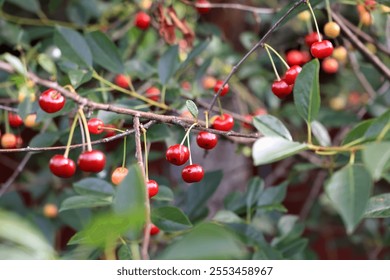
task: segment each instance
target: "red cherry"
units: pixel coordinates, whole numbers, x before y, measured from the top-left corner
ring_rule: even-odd
[[[55,155],[51,158],[49,163],[49,167],[52,173],[57,176],[63,178],[68,178],[73,176],[76,170],[76,166],[73,160],[70,159],[62,155],[58,154],[56,155]]]
[[[209,1],[205,0],[197,0],[195,4],[197,5],[200,4],[204,5],[204,7],[196,7],[197,11],[201,14],[205,14],[209,12],[211,8],[212,7],[207,7],[207,6],[209,3]]]
[[[114,81],[117,86],[124,88],[129,88],[130,83],[130,79],[125,75],[123,74],[119,74],[115,77]]]
[[[277,97],[281,99],[284,98],[290,94],[291,94],[293,87],[292,85],[287,84],[287,82],[283,80],[277,80],[273,82],[272,87],[272,91]]]
[[[159,191],[159,187],[158,183],[154,180],[151,180],[147,181],[147,189],[149,198],[153,197],[153,196],[157,195],[158,191]]]
[[[223,113],[225,114],[216,117],[212,125],[214,129],[224,131],[230,131],[234,126],[234,120],[232,116],[226,113]]]
[[[23,120],[19,115],[15,113],[9,112],[8,115],[9,124],[13,127],[18,127],[22,125],[23,124]]]
[[[197,136],[196,140],[199,147],[200,147],[207,150],[213,149],[217,144],[218,143],[218,139],[216,135],[212,133],[204,131],[201,131]]]
[[[160,229],[156,226],[153,224],[152,223],[150,230],[150,235],[155,235],[159,233],[160,231]]]
[[[134,21],[135,26],[142,30],[146,30],[149,27],[151,19],[149,15],[144,12],[138,12],[135,17],[135,23]]]
[[[190,156],[189,150],[186,146],[178,144],[176,144],[174,145],[169,147],[166,152],[166,159],[171,163],[178,166],[184,164],[189,158],[189,154]]]
[[[317,32],[312,32],[305,36],[305,42],[308,47],[311,47],[312,44],[316,42],[319,42],[322,38],[323,37],[321,33],[320,39]]]
[[[54,113],[59,111],[64,107],[65,103],[65,97],[61,95],[61,93],[54,89],[49,89],[41,93],[41,94],[39,98],[39,104],[42,110],[48,113]]]
[[[286,71],[284,78],[285,82],[289,85],[293,85],[296,79],[296,78],[301,71],[302,69],[299,65],[295,65],[291,67]]]
[[[253,116],[249,114],[245,115],[244,116],[244,120],[245,118],[246,122],[242,122],[242,126],[247,129],[251,129],[253,126],[251,124],[253,120]]]
[[[303,56],[302,52],[301,52],[297,50],[290,50],[286,55],[286,59],[287,63],[289,66],[298,65],[302,65],[303,63]]]
[[[322,69],[325,73],[332,74],[336,73],[338,71],[339,65],[338,61],[335,58],[329,57],[327,58],[326,58],[322,61],[321,66]]]
[[[308,62],[312,59],[312,57],[309,51],[301,51],[302,57],[303,57],[302,64],[302,65]]]
[[[204,171],[202,167],[200,165],[196,164],[192,164],[185,167],[182,171],[182,177],[185,182],[190,183],[198,182],[202,180],[204,176]]]
[[[145,92],[145,96],[150,99],[156,101],[158,101],[160,97],[160,90],[156,87],[152,87],[148,88]]]
[[[215,85],[214,88],[214,92],[217,93],[218,93],[218,92],[222,86],[223,82],[222,80],[218,80]],[[226,83],[222,90],[220,94],[220,96],[223,96],[227,94],[229,90],[229,85],[227,84]]]
[[[103,170],[106,162],[106,158],[103,152],[102,152],[98,150],[93,150],[89,151],[86,151],[81,154],[80,155],[77,163],[81,170],[85,171],[86,172],[93,172],[97,173]]]
[[[104,124],[103,121],[97,118],[93,118],[88,121],[88,129],[91,134],[101,134],[103,131]]]
[[[324,40],[319,42],[313,43],[310,49],[312,55],[317,58],[322,59],[331,56],[333,52],[333,46],[331,42],[327,40]]]
[[[372,11],[373,9],[374,11],[376,7],[376,3],[377,4],[375,0],[365,0],[364,3],[364,4],[367,9]]]

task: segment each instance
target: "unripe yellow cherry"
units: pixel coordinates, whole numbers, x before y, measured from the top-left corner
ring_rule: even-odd
[[[332,55],[335,59],[342,63],[345,63],[347,59],[347,51],[345,47],[343,46],[338,46],[340,47],[336,47],[333,52]]]
[[[331,38],[335,38],[339,36],[340,32],[340,27],[336,22],[330,21],[331,22],[326,23],[324,27],[324,31],[325,35]]]
[[[304,11],[298,14],[298,16],[297,16],[299,20],[306,22],[310,20],[311,18],[311,14],[310,12],[306,10],[307,11]]]

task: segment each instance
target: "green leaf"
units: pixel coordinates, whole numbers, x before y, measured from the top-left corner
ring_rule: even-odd
[[[73,70],[69,70],[68,72],[68,76],[71,83],[74,88],[77,88],[82,84],[89,81],[92,77],[92,71],[90,71],[83,69],[75,69]]]
[[[51,58],[46,54],[43,53],[38,55],[37,60],[39,64],[44,70],[53,75],[56,75],[57,70],[55,64]]]
[[[170,260],[174,259],[178,260],[182,259],[187,260],[222,260],[241,259],[245,257],[246,253],[243,245],[231,231],[220,225],[212,223],[202,223],[166,248],[157,258],[160,259]]]
[[[51,146],[59,140],[59,133],[57,132],[44,132],[46,133],[41,133],[34,136],[31,140],[29,144],[29,146],[34,147],[49,147]]]
[[[153,200],[162,201],[173,201],[174,199],[174,195],[172,191],[169,187],[163,185],[159,185],[159,190],[157,195],[153,197]]]
[[[118,50],[114,43],[103,33],[99,31],[95,31],[86,34],[85,37],[88,44],[92,52],[94,62],[95,62],[107,70],[116,73],[124,73],[124,65]]]
[[[102,197],[113,196],[114,194],[114,189],[111,184],[101,179],[95,178],[86,178],[74,183],[73,187],[76,192],[81,195]]]
[[[84,66],[88,68],[92,68],[92,55],[89,47],[87,43],[83,37],[78,32],[68,28],[64,27],[60,27],[56,26],[54,36],[54,41],[56,45],[61,49],[62,55],[69,60],[77,64]]]
[[[192,227],[192,225],[187,216],[178,208],[171,206],[163,206],[165,207],[154,208],[152,212],[152,216],[151,216],[153,223],[157,226],[162,230],[166,232],[179,231],[186,230]]]
[[[296,107],[299,114],[306,122],[310,123],[315,120],[319,112],[320,106],[319,74],[319,69],[320,65],[318,59],[315,59],[310,62],[305,64],[296,79],[294,86],[294,102]]]
[[[27,1],[23,0],[7,0],[5,1],[13,4],[27,11],[35,13],[39,12],[41,9],[40,4],[38,0],[31,0]]]
[[[313,135],[314,135],[318,142],[321,146],[330,146],[331,144],[331,139],[329,134],[327,130],[321,123],[317,121],[313,121],[311,124],[312,130]]]
[[[285,198],[287,191],[288,182],[285,182],[277,186],[265,188],[258,200],[257,205],[259,207],[266,207],[271,205],[275,205],[281,203]]]
[[[380,116],[374,120],[370,126],[367,130],[364,135],[364,137],[370,140],[376,139],[382,132],[390,123],[390,110],[388,110]]]
[[[61,203],[60,211],[63,211],[71,209],[87,208],[91,208],[105,206],[111,205],[112,201],[112,197],[106,197],[88,196],[84,195],[86,196],[73,196],[66,199]]]
[[[15,56],[8,53],[5,53],[3,56],[6,61],[19,73],[23,75],[26,75],[27,73],[25,68],[23,64],[19,58]]]
[[[264,182],[261,178],[257,177],[254,177],[249,183],[247,188],[246,197],[246,209],[247,213],[251,211],[252,206],[256,204],[262,194],[262,193],[264,189]]]
[[[186,106],[189,111],[196,120],[198,117],[199,110],[198,109],[196,104],[191,100],[187,100],[186,102]]]
[[[255,141],[252,150],[252,155],[255,165],[267,164],[289,157],[302,151],[307,149],[307,144],[303,143],[294,142],[278,137],[263,137]]]
[[[208,46],[211,41],[212,40],[206,40],[196,45],[188,55],[185,61],[181,64],[180,65],[179,69],[184,69],[194,58],[199,57],[199,56]]]
[[[342,140],[342,145],[344,145],[353,142],[358,144],[364,142],[365,140],[364,136],[367,130],[371,125],[373,121],[374,120],[366,120],[359,123],[351,129],[345,137],[343,141]]]
[[[178,52],[179,48],[178,45],[176,45],[171,47],[163,54],[158,63],[158,72],[161,83],[165,85],[173,75],[175,73],[179,61],[178,56]]]
[[[371,174],[372,178],[376,181],[380,179],[386,165],[390,159],[390,142],[381,142],[379,143],[371,143],[364,146],[363,153],[363,161],[368,170]]]
[[[260,115],[262,116],[257,116],[253,119],[253,123],[256,129],[260,132],[265,136],[269,136],[273,137],[275,136],[284,138],[288,140],[292,141],[292,137],[289,131],[279,119],[273,116],[269,115]]]
[[[130,60],[125,63],[125,72],[131,76],[134,76],[139,78],[140,79],[145,80],[149,78],[155,74],[156,73],[155,68],[146,62],[147,61],[134,59]]]
[[[7,260],[15,259],[26,260],[31,259],[40,260],[47,260],[56,258],[55,250],[49,245],[46,239],[42,234],[35,226],[19,216],[13,213],[0,210],[0,241],[1,239],[0,248],[0,260]]]
[[[192,184],[189,188],[187,192],[185,207],[185,213],[189,216],[191,220],[195,217],[196,212],[206,204],[209,198],[213,195],[221,181],[223,175],[222,171],[218,170],[218,171],[207,172],[201,182]]]
[[[370,175],[364,167],[360,165],[348,165],[333,174],[327,183],[325,187],[326,194],[328,195],[333,204],[345,223],[348,234],[352,233],[361,220],[366,209],[370,194],[371,193],[372,183]]]
[[[379,195],[370,198],[368,204],[367,208],[364,214],[365,219],[366,218],[386,218],[390,217],[390,193],[387,193]]]

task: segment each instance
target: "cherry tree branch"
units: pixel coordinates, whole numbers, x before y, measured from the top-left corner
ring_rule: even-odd
[[[3,105],[0,104],[0,109],[3,110],[11,112],[17,112],[17,109],[15,108]]]
[[[205,8],[209,7],[212,8],[233,9],[238,10],[245,11],[258,14],[272,14],[276,12],[276,10],[271,8],[263,8],[250,6],[236,3],[193,3],[188,1],[184,1],[182,0],[182,2],[188,5],[193,5],[194,7]]]
[[[224,87],[235,73],[237,72],[239,68],[251,54],[255,52],[258,48],[263,46],[264,43],[267,39],[283,21],[289,14],[302,4],[307,2],[307,0],[299,0],[280,18],[278,20],[256,44],[245,54],[237,64],[232,67],[232,69],[223,82],[223,83],[218,91],[214,96],[211,102],[207,111],[209,113],[213,107],[217,99],[220,95]]]

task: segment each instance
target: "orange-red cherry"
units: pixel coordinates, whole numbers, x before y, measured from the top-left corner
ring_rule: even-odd
[[[130,83],[130,79],[125,75],[123,74],[118,74],[117,76],[116,74],[114,81],[117,86],[124,88],[129,88]]]
[[[49,163],[49,167],[52,173],[57,176],[63,178],[67,178],[71,177],[75,174],[76,168],[76,166],[73,160],[68,158],[63,155],[59,154],[55,155],[51,158]]]
[[[160,97],[160,90],[156,87],[152,87],[148,88],[145,92],[145,96],[150,99],[154,101],[158,101]]]
[[[111,182],[115,185],[119,185],[124,179],[128,173],[128,169],[125,167],[117,167],[113,172],[111,176]]]

